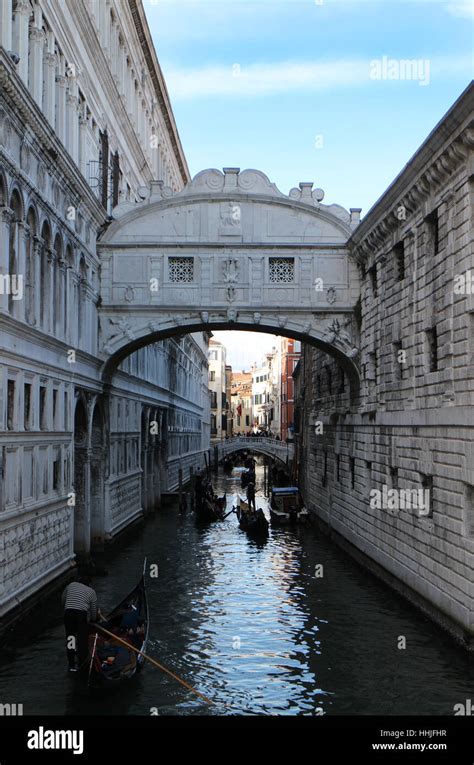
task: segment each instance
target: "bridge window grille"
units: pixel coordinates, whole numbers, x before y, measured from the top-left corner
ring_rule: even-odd
[[[170,257],[168,262],[169,274],[169,281],[175,283],[191,283],[194,279],[194,257]]]
[[[294,282],[294,258],[269,258],[269,276],[270,282],[277,283],[289,283]]]

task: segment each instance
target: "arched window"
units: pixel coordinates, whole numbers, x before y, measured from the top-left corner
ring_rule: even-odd
[[[21,198],[18,191],[15,189],[11,196],[10,205],[13,215],[10,223],[9,242],[8,271],[9,277],[8,309],[10,313],[13,313],[15,302],[14,297],[18,295],[19,281],[18,267],[19,263],[20,231],[20,225],[23,219],[23,207]]]
[[[30,207],[28,211],[26,222],[29,230],[26,234],[27,238],[26,249],[25,278],[24,292],[25,304],[25,320],[31,324],[35,324],[35,298],[34,294],[35,272],[35,264],[34,251],[35,247],[34,238],[37,233],[37,218],[34,208]]]
[[[51,248],[51,229],[49,224],[46,220],[42,225],[41,233],[42,245],[40,251],[40,282],[39,286],[40,292],[40,324],[43,330],[48,331],[49,327],[50,305],[50,274],[49,251]]]

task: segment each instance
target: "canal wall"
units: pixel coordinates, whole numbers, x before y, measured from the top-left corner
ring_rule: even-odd
[[[334,359],[307,347],[296,373],[298,476],[307,503],[313,513],[345,547],[421,607],[472,650],[474,631],[474,359],[474,291],[470,279],[472,260],[470,237],[473,229],[474,163],[473,88],[465,92],[355,231],[348,244],[361,272],[361,296],[354,315],[359,334],[360,397],[352,400],[344,373]]]

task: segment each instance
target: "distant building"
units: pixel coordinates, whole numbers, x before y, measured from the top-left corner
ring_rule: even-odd
[[[288,338],[281,338],[281,404],[280,433],[282,440],[289,438],[293,438],[294,428],[294,381],[292,375],[295,368],[301,356],[301,342]]]
[[[254,429],[271,430],[274,435],[280,434],[280,352],[274,347],[271,352],[264,355],[261,366],[252,366],[252,385],[253,421]]]
[[[252,427],[252,373],[243,371],[241,372],[232,372],[231,399],[231,408],[233,420],[233,434],[247,433]]]
[[[225,437],[227,430],[227,410],[226,387],[226,349],[223,344],[213,339],[209,340],[209,388],[211,396],[211,401],[210,432],[212,440],[219,440]]]
[[[226,429],[227,435],[231,436],[233,431],[233,417],[231,403],[232,374],[232,365],[225,365],[225,398],[226,396],[225,405]]]

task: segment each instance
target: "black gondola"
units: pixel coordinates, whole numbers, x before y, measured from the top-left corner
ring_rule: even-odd
[[[141,668],[145,658],[128,648],[112,637],[107,635],[91,624],[89,630],[89,656],[82,668],[81,675],[86,680],[88,688],[112,688],[132,679]],[[97,622],[101,626],[138,650],[145,652],[148,638],[149,622],[149,614],[145,583],[145,560],[143,575],[134,589],[114,608],[103,622]],[[129,613],[134,615],[137,625],[134,629],[123,627],[124,615]]]
[[[260,507],[256,512],[251,510],[248,502],[247,502],[239,496],[239,505],[237,509],[237,515],[239,522],[239,527],[246,532],[256,534],[268,534],[269,523],[264,514],[263,510]]]
[[[221,497],[209,494],[202,496],[199,503],[196,503],[196,514],[199,521],[204,522],[211,522],[223,519],[226,509],[226,493]]]

